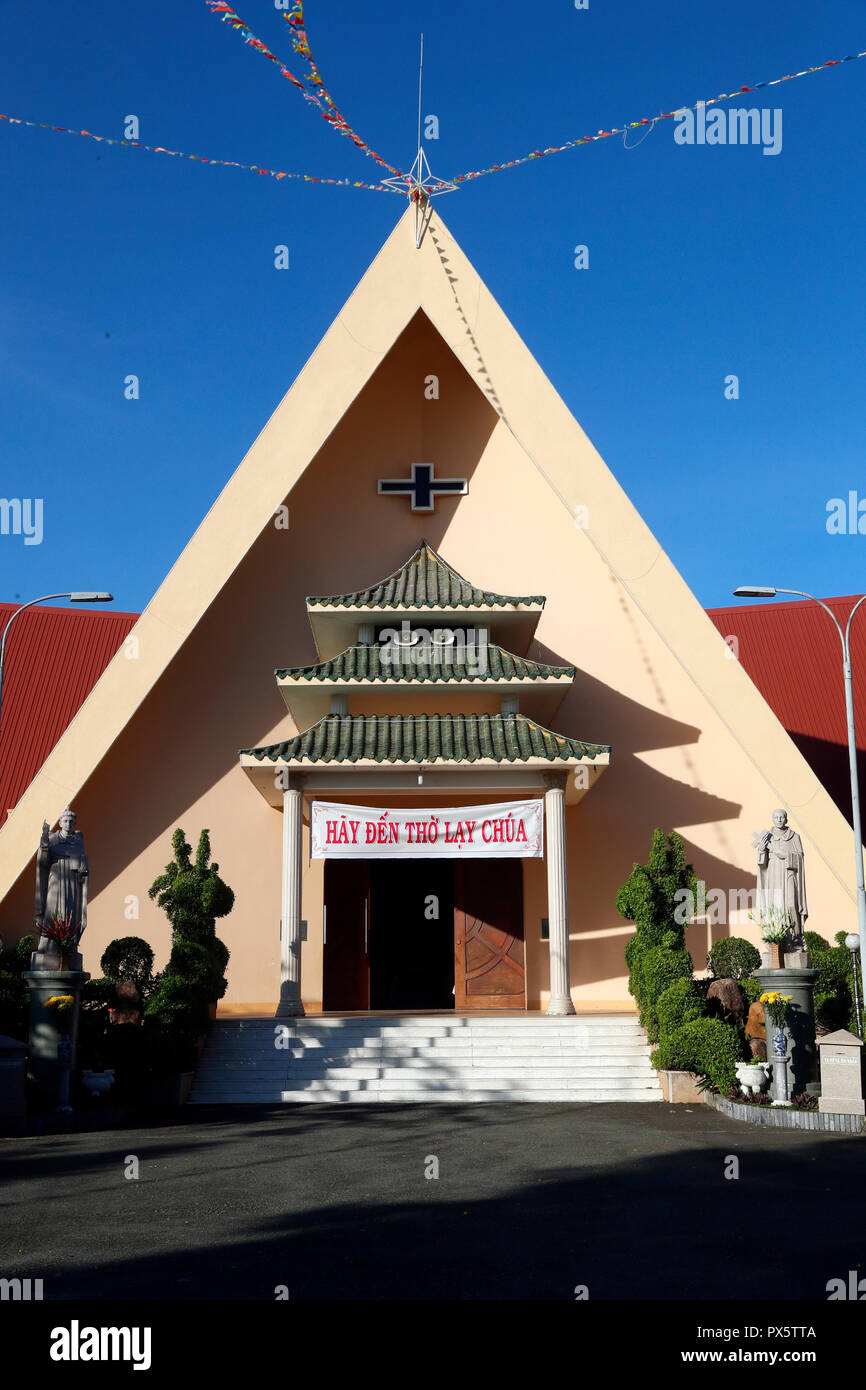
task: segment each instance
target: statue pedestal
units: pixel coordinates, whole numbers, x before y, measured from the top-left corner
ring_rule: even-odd
[[[790,1094],[804,1092],[808,1083],[818,1079],[818,1055],[816,1043],[814,1015],[814,985],[819,972],[815,969],[795,968],[768,969],[763,968],[755,971],[754,976],[761,982],[762,992],[780,991],[783,995],[791,996],[784,1030],[789,1039],[787,1059]],[[776,1030],[765,1010],[765,1023],[768,1059],[772,1060],[771,1041]]]
[[[74,1068],[77,1040],[81,990],[91,976],[81,970],[32,970],[22,975],[30,990],[29,1019],[30,1068],[37,1088],[38,1099],[44,1104],[55,1105],[62,1102],[58,1100],[62,1066],[66,1063],[63,1055],[67,1050],[61,1039],[68,1038],[68,1066],[70,1071]],[[48,999],[55,995],[72,994],[74,1003],[66,1014],[58,1014],[54,1008],[45,1007]]]

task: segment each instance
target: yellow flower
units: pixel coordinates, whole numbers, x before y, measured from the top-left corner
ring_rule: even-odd
[[[61,995],[57,996],[51,995],[42,1007],[56,1007],[58,1012],[63,1012],[72,1007],[74,1000],[72,995]]]

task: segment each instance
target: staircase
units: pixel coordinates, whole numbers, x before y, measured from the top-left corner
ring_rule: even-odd
[[[599,1015],[548,1018],[541,1015],[493,1016],[437,1015],[323,1016],[281,1021],[263,1019],[216,1022],[193,1084],[191,1104],[331,1102],[554,1102],[659,1101],[663,1098],[643,1030],[633,1016]]]

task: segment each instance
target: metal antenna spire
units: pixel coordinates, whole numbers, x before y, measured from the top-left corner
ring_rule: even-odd
[[[384,185],[397,191],[408,193],[414,204],[414,224],[416,248],[420,247],[429,214],[429,202],[432,197],[457,190],[457,184],[433,176],[422,146],[421,136],[422,112],[423,49],[424,37],[421,33],[418,93],[417,153],[409,174],[382,180]]]
[[[419,156],[421,152],[421,124],[422,100],[423,51],[424,38],[422,31],[420,42],[419,80],[418,89],[418,124],[417,147]]]

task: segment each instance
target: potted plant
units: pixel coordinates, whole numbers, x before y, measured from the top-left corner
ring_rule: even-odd
[[[757,919],[753,913],[749,913],[750,919],[758,921],[769,959],[767,963],[769,968],[777,969],[781,968],[780,949],[791,929],[792,919],[789,911],[773,904],[762,907]]]
[[[69,969],[69,958],[76,950],[84,929],[79,920],[77,923],[70,915],[53,915],[42,927],[42,931],[46,937],[57,945],[59,953],[59,970],[64,971]]]

